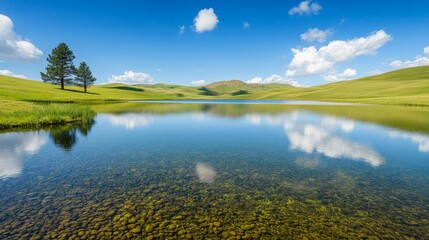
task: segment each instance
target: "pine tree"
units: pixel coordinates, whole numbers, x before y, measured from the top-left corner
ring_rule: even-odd
[[[84,88],[84,92],[86,93],[87,92],[86,88],[93,85],[93,84],[96,80],[96,78],[92,76],[92,73],[89,67],[85,62],[81,62],[78,68],[76,69],[75,74],[75,78],[74,80],[75,84],[79,86]]]
[[[64,89],[64,85],[68,85],[72,84],[72,80],[73,80],[72,76],[75,70],[73,63],[75,57],[73,53],[68,46],[64,43],[60,43],[57,47],[53,49],[51,54],[47,57],[48,65],[46,68],[46,73],[41,72],[41,77],[44,82],[52,83],[54,84],[61,85],[61,89]]]

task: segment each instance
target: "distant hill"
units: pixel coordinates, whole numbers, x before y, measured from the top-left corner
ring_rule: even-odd
[[[75,87],[68,87],[62,92],[57,85],[5,76],[0,76],[0,100],[26,100],[49,101],[68,101],[72,102],[79,101],[157,99],[295,99],[370,103],[416,105],[429,105],[429,66],[424,66],[399,70],[354,80],[338,82],[305,88],[299,88],[284,84],[248,84],[238,80],[216,82],[199,87],[162,84],[149,85],[145,84],[136,85],[116,84],[109,84],[90,87],[87,94],[83,93],[81,88]]]
[[[278,91],[275,89],[269,90],[263,93],[258,93],[254,98],[265,99],[312,99],[338,101],[373,103],[392,104],[429,105],[429,66],[423,66],[421,67],[407,68],[372,76],[362,78],[354,80],[344,81],[327,84],[305,88],[299,88],[289,91]]]
[[[228,81],[221,81],[212,83],[205,85],[206,87],[211,88],[215,88],[219,86],[224,86],[228,87],[237,86],[243,86],[247,84],[240,80],[230,80]]]

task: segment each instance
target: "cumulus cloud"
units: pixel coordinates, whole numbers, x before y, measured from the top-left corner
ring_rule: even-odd
[[[394,68],[404,68],[422,66],[429,65],[429,58],[427,57],[417,57],[413,60],[407,60],[403,61],[397,60],[393,61],[388,65]]]
[[[206,84],[206,81],[204,80],[194,80],[196,81],[191,81],[191,84],[195,86],[201,86]]]
[[[322,8],[317,2],[313,2],[310,0],[306,0],[308,1],[302,1],[298,6],[294,7],[289,10],[289,15],[299,14],[300,15],[310,15],[312,14],[317,15]]]
[[[154,83],[154,79],[150,74],[142,72],[125,71],[124,74],[120,75],[112,75],[109,79],[109,83],[115,83],[134,84],[150,84]]]
[[[339,64],[352,60],[358,56],[375,54],[377,49],[379,49],[393,38],[383,30],[380,30],[367,37],[363,37],[345,41],[343,40],[339,40],[331,41],[329,44],[318,49],[314,46],[303,48],[293,48],[291,49],[294,56],[292,60],[289,64],[289,68],[286,72],[286,76],[293,76],[314,75],[324,73],[332,69]]]
[[[195,31],[199,33],[201,33],[207,31],[211,31],[216,28],[217,25],[219,21],[212,7],[208,9],[204,9],[200,10],[198,14],[194,19],[194,23]]]
[[[206,164],[202,163],[197,163],[196,166],[196,172],[201,182],[210,184],[214,183],[215,179],[215,178],[217,174],[216,170],[212,167]]]
[[[301,85],[297,82],[289,78],[286,78],[276,74],[274,74],[270,76],[265,78],[259,77],[258,76],[246,81],[246,83],[251,84],[266,84],[277,83],[288,84],[296,87],[300,87]]]
[[[23,40],[15,33],[13,28],[14,26],[12,20],[8,17],[4,15],[0,14],[0,61],[10,60],[27,61],[34,61],[40,58],[43,54],[41,50],[39,49],[28,40]]]
[[[0,70],[0,75],[4,75],[14,77],[26,79],[27,77],[23,75],[13,73],[12,71],[8,70]]]
[[[6,179],[12,177],[16,177],[20,175],[22,171],[22,159],[27,155],[31,155],[37,153],[41,147],[47,143],[48,138],[46,132],[30,132],[28,133],[6,133],[0,135],[0,179]]]
[[[179,27],[179,34],[183,34],[185,31],[185,26],[183,25]]]
[[[145,127],[153,122],[153,116],[144,114],[127,114],[123,115],[108,115],[107,118],[110,123],[114,126],[119,126],[124,127],[128,130],[132,130],[138,127]]]
[[[351,68],[347,68],[341,73],[334,72],[329,74],[323,75],[321,76],[327,81],[333,82],[337,81],[348,80],[356,76],[357,72],[356,70]]]
[[[333,33],[333,32],[331,29],[321,30],[317,28],[311,28],[313,29],[309,29],[304,33],[300,35],[302,40],[310,42],[314,42],[316,41],[320,43],[326,42],[327,40],[328,39],[332,37]]]
[[[242,22],[243,26],[243,29],[249,29],[251,26],[249,22],[245,21]]]
[[[424,66],[429,65],[429,58],[427,57],[422,57],[418,56],[413,60],[407,60],[403,61],[399,60],[392,61],[389,65],[394,68],[406,68],[411,67]],[[424,54],[429,54],[429,47],[427,47],[423,49]]]

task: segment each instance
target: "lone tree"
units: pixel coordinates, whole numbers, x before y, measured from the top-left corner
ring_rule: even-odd
[[[47,57],[48,65],[46,68],[46,73],[41,72],[41,77],[44,82],[52,83],[54,84],[61,85],[61,89],[64,89],[64,85],[70,85],[72,80],[73,80],[72,75],[74,74],[75,70],[73,63],[75,57],[73,53],[68,46],[64,43],[60,43],[57,47],[53,49],[51,54]]]
[[[96,80],[96,78],[92,76],[92,73],[88,66],[85,62],[81,62],[79,66],[76,70],[75,73],[75,77],[74,81],[76,85],[84,88],[84,89],[85,94],[87,92],[86,88],[93,85],[93,84]]]

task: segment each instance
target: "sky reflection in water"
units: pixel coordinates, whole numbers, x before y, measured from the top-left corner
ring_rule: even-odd
[[[145,224],[159,225],[159,217],[165,222],[177,222],[177,228],[190,229],[199,216],[213,218],[199,221],[220,221],[226,232],[253,226],[247,233],[257,234],[266,229],[265,237],[306,235],[309,228],[322,240],[334,236],[341,238],[364,236],[398,238],[398,234],[419,237],[427,228],[427,210],[429,136],[421,131],[413,132],[333,114],[292,107],[217,104],[213,105],[183,104],[179,105],[138,103],[130,103],[131,110],[121,108],[97,115],[96,121],[84,126],[71,125],[30,132],[0,133],[0,238],[13,236],[17,239],[25,239],[26,233],[44,230],[77,235],[82,229],[81,223],[88,224],[88,229],[107,229],[117,233],[124,227],[113,220],[132,214],[145,230]],[[194,228],[191,234],[203,234],[204,228]],[[152,216],[142,217],[142,213],[154,212]],[[173,234],[167,227],[161,233]],[[325,219],[322,228],[319,219]],[[332,226],[342,230],[337,233]],[[14,228],[18,224],[23,227]]]
[[[36,154],[39,150],[42,147],[46,144],[48,140],[48,135],[44,132],[31,132],[29,133],[8,133],[0,134],[0,179],[6,179],[11,177],[15,177],[19,176],[22,172],[23,165],[22,161],[26,156]]]

